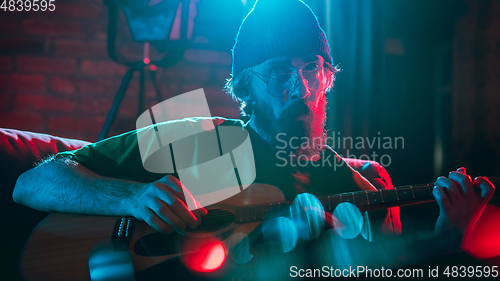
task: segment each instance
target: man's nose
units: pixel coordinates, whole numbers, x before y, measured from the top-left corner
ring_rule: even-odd
[[[307,81],[306,81],[301,73],[298,73],[298,77],[295,83],[291,92],[290,93],[290,98],[293,99],[303,99],[311,97],[311,93],[307,86]]]

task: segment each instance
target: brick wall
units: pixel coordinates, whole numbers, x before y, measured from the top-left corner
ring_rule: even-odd
[[[0,12],[0,127],[12,128],[53,134],[61,136],[95,141],[102,127],[126,68],[112,61],[108,56],[106,48],[107,8],[101,0],[57,0],[55,12]],[[158,68],[158,76],[163,99],[188,91],[203,87],[207,96],[212,115],[235,117],[239,117],[237,103],[226,97],[221,91],[225,79],[229,77],[231,63],[230,44],[214,44],[209,37],[199,35],[193,39],[201,43],[192,45],[185,53],[181,61],[169,69]],[[137,115],[137,99],[139,88],[139,77],[135,74],[111,129],[110,136],[134,129]],[[142,46],[131,41],[123,17],[120,17],[120,38],[119,51],[132,60],[142,56]],[[156,103],[154,90],[150,82],[146,78],[145,97],[145,106],[150,106]],[[226,42],[230,42],[235,35],[234,28],[227,33],[218,35],[227,37]]]
[[[126,68],[115,63],[108,58],[106,47],[107,9],[101,0],[57,0],[55,12],[5,12],[0,9],[0,127],[14,128],[94,141],[100,131]],[[488,1],[462,0],[468,7],[468,12],[457,22],[453,47],[453,145],[454,164],[478,168],[470,173],[496,175],[500,174],[500,166],[495,164],[500,155],[500,128],[497,123],[500,118],[500,107],[498,69],[500,62],[500,1]],[[220,9],[211,1],[200,1],[197,7],[205,9],[212,7],[213,11],[204,12],[198,11],[195,30],[202,30],[201,34],[193,34],[193,44],[186,52],[182,60],[171,68],[157,70],[163,99],[191,90],[203,87],[207,95],[212,114],[229,117],[238,117],[237,104],[220,92],[225,78],[229,77],[231,58],[229,53],[239,22],[246,11],[216,14]],[[109,134],[115,134],[134,129],[137,112],[138,77],[135,75]],[[140,44],[131,44],[126,25],[121,18],[121,39],[120,51],[130,58],[140,57],[142,50]],[[145,105],[151,105],[156,102],[152,85],[146,80]],[[237,4],[241,1],[225,1],[225,6],[229,3]],[[213,14],[213,19],[207,19],[205,14]],[[232,21],[227,21],[225,17],[233,16]]]

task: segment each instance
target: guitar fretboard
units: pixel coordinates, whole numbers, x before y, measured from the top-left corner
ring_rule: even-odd
[[[332,212],[339,203],[350,202],[359,208],[361,212],[398,206],[403,206],[420,203],[435,201],[432,192],[434,186],[434,182],[425,184],[401,186],[390,190],[384,190],[362,191],[342,193],[328,196],[322,196],[318,197],[319,202],[323,205],[325,211]],[[270,203],[266,205],[251,205],[237,208],[235,214],[235,221],[239,223],[243,223],[259,221],[263,220],[266,214],[271,216],[286,211],[292,203],[288,201]]]

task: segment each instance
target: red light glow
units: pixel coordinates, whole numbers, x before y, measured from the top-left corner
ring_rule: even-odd
[[[184,256],[183,261],[186,267],[193,271],[198,272],[212,272],[220,268],[224,263],[226,259],[226,251],[224,245],[219,241],[208,241],[202,245],[197,247]]]
[[[476,258],[482,259],[495,257],[500,255],[500,208],[492,205],[487,205],[484,210],[481,216],[472,230],[467,231],[463,240],[462,246],[465,251]]]
[[[149,64],[150,63],[150,59],[148,58],[144,58],[143,62],[145,63],[143,64]]]
[[[222,244],[222,243],[219,242],[211,246],[206,257],[204,261],[202,262],[201,267],[204,271],[210,272],[215,270],[221,267],[224,262],[226,258],[225,250]]]

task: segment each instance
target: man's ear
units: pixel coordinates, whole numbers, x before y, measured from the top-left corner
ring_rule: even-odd
[[[245,115],[251,116],[252,114],[253,116],[254,107],[256,103],[255,100],[255,98],[251,92],[249,92],[245,94],[247,95],[242,95],[242,97],[240,97],[241,103],[241,109],[244,111]]]
[[[251,76],[248,69],[245,69],[243,75],[242,74],[241,80],[238,80],[235,86],[235,90],[239,99],[240,99],[246,103],[250,103],[252,98],[252,93],[251,89],[253,85],[252,86]]]
[[[254,103],[253,100],[253,98],[250,91],[246,90],[243,90],[239,92],[239,98],[247,104]]]

